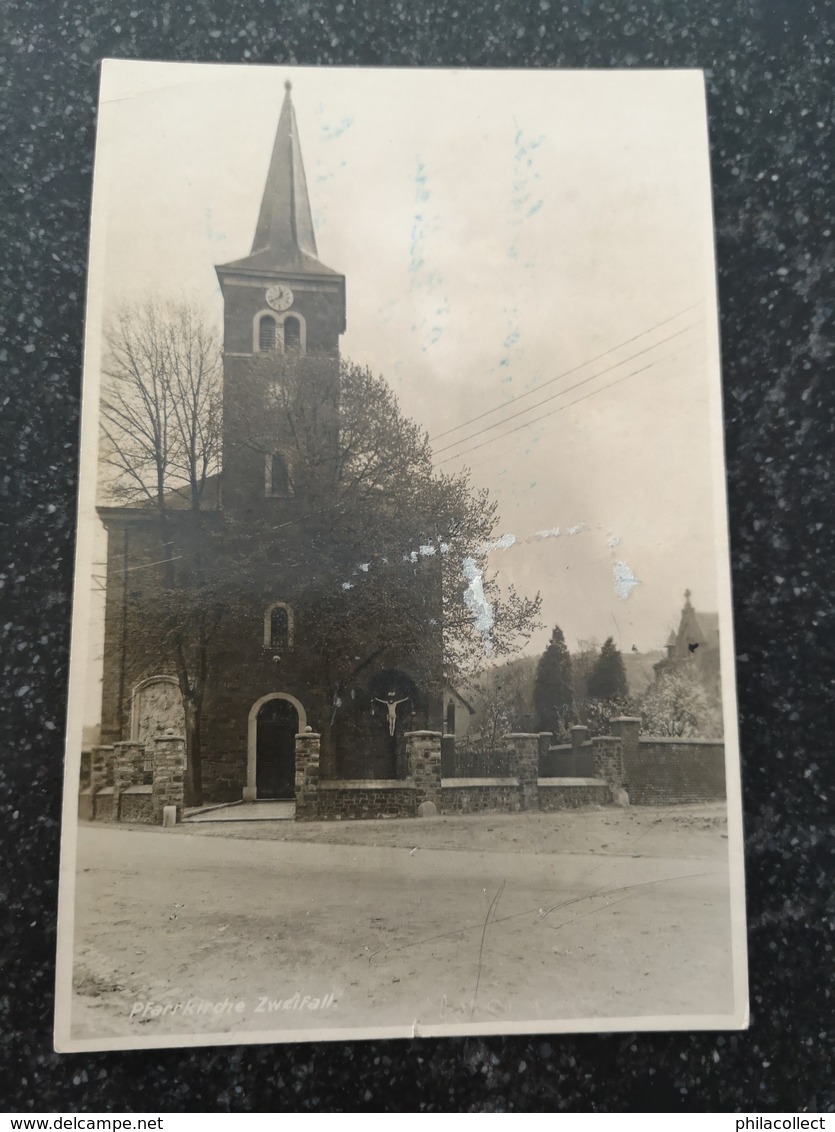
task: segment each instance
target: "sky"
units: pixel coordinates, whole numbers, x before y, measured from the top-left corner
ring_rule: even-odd
[[[503,583],[543,596],[543,628],[526,651],[541,652],[555,623],[569,643],[612,635],[622,650],[660,648],[678,617],[686,587],[697,609],[714,610],[728,600],[717,324],[708,155],[702,77],[696,72],[455,71],[222,66],[111,61],[104,63],[95,176],[85,386],[85,468],[81,507],[95,562],[105,557],[93,506],[95,416],[102,319],[120,303],[155,295],[189,298],[220,324],[222,306],[213,266],[249,253],[286,80],[291,80],[320,258],[347,278],[347,327],[341,353],[387,377],[405,412],[428,430],[439,465],[450,471],[466,466],[499,502],[501,546],[490,555]],[[102,603],[93,598],[88,663],[95,668]]]

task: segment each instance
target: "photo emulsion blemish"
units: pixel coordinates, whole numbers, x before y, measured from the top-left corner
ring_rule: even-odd
[[[475,72],[245,67],[105,61],[102,71],[90,256],[77,558],[63,828],[55,1046],[62,1051],[359,1037],[629,1029],[742,1028],[747,1018],[742,839],[710,185],[703,83],[700,72]]]

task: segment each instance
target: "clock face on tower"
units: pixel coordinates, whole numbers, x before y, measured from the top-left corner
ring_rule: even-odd
[[[286,311],[292,306],[294,299],[293,291],[285,284],[276,284],[267,288],[266,295],[266,300],[269,306],[273,309],[280,312]]]

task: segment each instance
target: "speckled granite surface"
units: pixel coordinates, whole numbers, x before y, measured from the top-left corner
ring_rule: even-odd
[[[825,368],[831,348],[833,224],[831,95],[834,16],[832,4],[792,0],[608,0],[450,3],[312,0],[267,5],[215,0],[127,4],[112,0],[8,0],[0,45],[2,156],[0,167],[2,483],[3,704],[0,821],[4,850],[0,1064],[0,1108],[66,1111],[191,1110],[791,1110],[827,1111],[832,1105],[831,773],[833,710],[832,490],[833,400]],[[58,1056],[50,1052],[62,751],[68,650],[85,266],[98,67],[103,56],[263,63],[600,67],[697,66],[707,68],[715,189],[746,820],[752,1024],[747,1034],[627,1035],[320,1045]]]

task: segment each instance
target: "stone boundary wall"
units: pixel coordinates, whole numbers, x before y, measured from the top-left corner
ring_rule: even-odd
[[[120,794],[119,815],[119,821],[128,823],[141,824],[155,824],[152,791],[152,785],[139,785],[129,787]]]
[[[185,774],[185,738],[171,734],[153,740],[153,783],[148,785],[145,767],[146,752],[144,744],[133,741],[120,742],[113,745],[92,748],[82,764],[82,788],[79,792],[78,820],[146,824],[161,824],[165,806],[174,806],[177,812],[177,821],[181,820],[184,802]]]
[[[427,731],[406,732],[407,778],[376,780],[322,780],[320,776],[320,736],[310,731],[296,735],[296,819],[329,821],[413,817],[420,813],[456,814],[543,811],[627,802],[641,806],[689,804],[726,799],[724,743],[719,740],[639,738],[640,721],[629,716],[611,720],[613,735],[589,738],[586,727],[572,728],[572,743],[555,748],[548,746],[548,736],[523,733],[504,737],[514,774],[501,777],[454,777],[443,773],[450,760],[440,733]],[[148,786],[144,747],[133,740],[85,750],[79,784],[78,815],[80,820],[161,824],[165,807],[174,807],[180,821],[184,803],[185,775],[185,739],[172,733],[153,740],[153,784]],[[572,774],[549,774],[555,766],[576,771]],[[580,767],[592,773],[575,773]]]
[[[538,780],[538,791],[539,809],[547,812],[593,805],[612,805],[612,792],[608,784],[604,781],[593,778],[577,777],[543,777]]]
[[[594,772],[593,745],[589,737],[589,728],[578,725],[571,728],[571,743],[550,746],[550,736],[545,736],[547,743],[542,739],[540,745],[539,772],[541,777],[591,777]]]
[[[113,747],[105,745],[91,748],[88,752],[82,752],[81,774],[82,778],[78,806],[78,819],[87,821],[112,819],[113,811]],[[86,760],[83,754],[88,754]]]
[[[441,782],[440,814],[492,813],[517,812],[521,810],[520,784],[518,778],[471,778],[467,779],[443,778]]]
[[[317,815],[319,820],[357,820],[414,817],[417,811],[417,791],[411,780],[324,780],[319,782],[317,796]]]
[[[639,740],[634,749],[624,752],[624,782],[632,805],[646,805],[690,804],[726,800],[725,750],[723,741],[650,738]]]
[[[105,786],[96,792],[93,799],[93,820],[107,822],[116,820],[116,812],[114,806],[114,788],[111,786]]]

